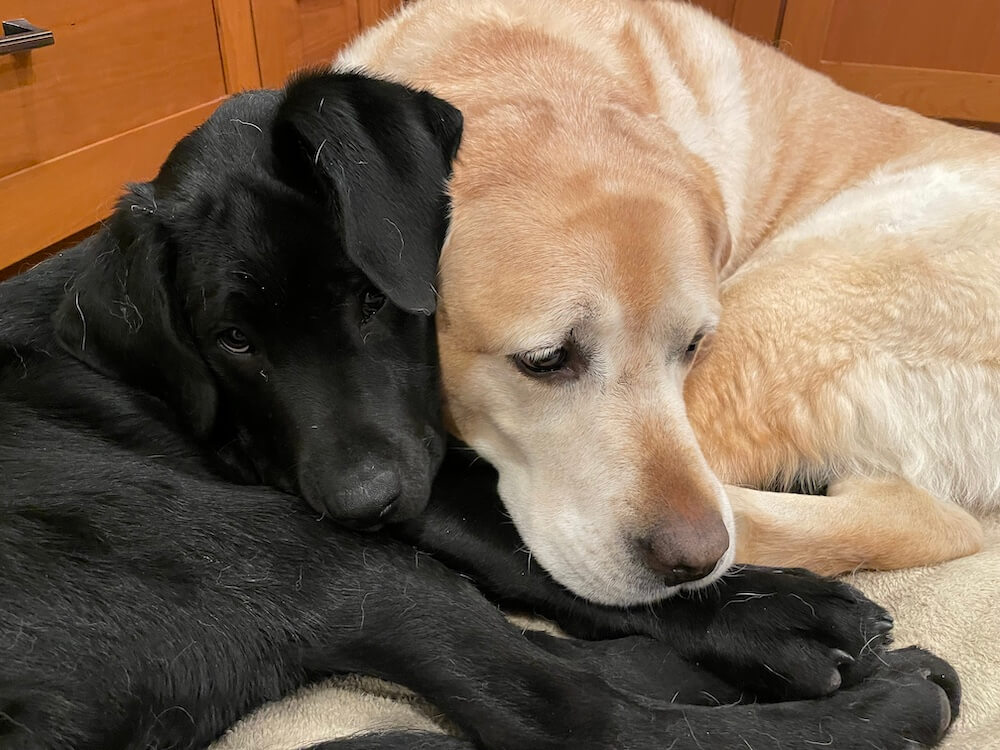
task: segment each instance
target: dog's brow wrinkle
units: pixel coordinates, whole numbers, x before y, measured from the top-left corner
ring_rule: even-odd
[[[231,118],[230,121],[232,123],[237,123],[245,126],[249,126],[255,129],[262,134],[263,132],[261,128],[257,125],[251,122],[244,121],[238,118]]]

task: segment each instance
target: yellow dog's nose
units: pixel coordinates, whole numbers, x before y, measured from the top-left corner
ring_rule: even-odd
[[[636,539],[636,543],[641,561],[670,587],[698,580],[711,574],[729,547],[729,534],[720,515],[715,514],[697,519],[660,524],[650,532]]]

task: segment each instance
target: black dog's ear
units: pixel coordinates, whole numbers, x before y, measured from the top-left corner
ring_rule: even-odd
[[[149,392],[169,403],[198,438],[207,436],[214,423],[218,401],[214,381],[196,347],[181,311],[173,283],[174,261],[166,233],[156,216],[157,209],[150,184],[131,186],[130,192],[121,200],[108,226],[89,241],[80,270],[53,317],[57,337],[65,349],[98,371]]]
[[[289,85],[273,125],[273,150],[277,175],[289,184],[320,199],[340,225],[347,257],[398,307],[413,312],[432,313],[436,306],[435,277],[448,222],[447,182],[461,137],[462,115],[453,106],[425,92],[355,74],[315,73],[300,77]]]
[[[421,99],[425,112],[426,121],[441,149],[447,164],[450,173],[451,164],[456,158],[461,142],[463,127],[463,117],[460,111],[448,102],[423,90],[417,93]]]

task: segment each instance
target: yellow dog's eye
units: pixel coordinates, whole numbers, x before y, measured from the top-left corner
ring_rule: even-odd
[[[700,345],[705,337],[705,333],[699,333],[694,336],[685,351],[684,356],[685,360],[691,361],[697,353]]]
[[[530,376],[542,376],[560,371],[567,365],[569,358],[569,350],[565,347],[555,347],[536,350],[513,355],[514,362],[523,373]]]

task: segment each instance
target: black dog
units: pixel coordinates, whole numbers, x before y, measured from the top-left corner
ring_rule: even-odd
[[[444,186],[461,132],[458,112],[427,94],[357,76],[317,75],[296,82],[284,93],[254,93],[233,99],[175,149],[154,182],[134,187],[98,236],[0,287],[0,742],[2,748],[201,748],[249,709],[318,677],[345,670],[378,675],[411,687],[439,705],[471,739],[391,733],[330,743],[336,748],[628,748],[787,747],[798,741],[842,747],[903,747],[940,738],[958,699],[957,679],[945,663],[921,651],[890,652],[846,672],[857,684],[818,701],[709,707],[713,701],[736,702],[742,691],[677,655],[690,656],[767,694],[814,695],[834,689],[840,663],[885,632],[884,613],[848,588],[804,574],[748,570],[703,599],[678,600],[641,613],[598,608],[578,602],[538,572],[524,575],[512,553],[519,543],[500,513],[489,472],[446,466],[427,517],[418,517],[444,447],[437,409],[432,280],[446,225]],[[478,575],[497,598],[548,612],[582,635],[655,634],[601,643],[524,636],[468,580],[388,534],[362,534],[323,523],[293,494],[334,500],[339,516],[365,526],[381,522]],[[744,593],[775,593],[771,606]]]

